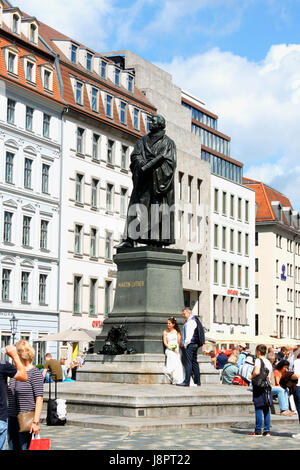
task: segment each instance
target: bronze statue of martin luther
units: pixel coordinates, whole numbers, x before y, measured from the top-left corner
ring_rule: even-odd
[[[132,172],[133,188],[128,208],[126,224],[123,239],[115,248],[133,247],[135,242],[158,247],[175,244],[174,213],[175,206],[174,181],[176,165],[176,145],[165,133],[165,119],[160,115],[153,115],[150,120],[149,133],[137,141],[131,156],[130,168]]]

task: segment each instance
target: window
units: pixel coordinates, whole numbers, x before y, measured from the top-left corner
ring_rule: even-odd
[[[98,204],[98,190],[99,180],[93,178],[92,180],[91,189],[91,204],[92,208],[97,208]]]
[[[218,282],[218,260],[214,260],[214,283],[217,284]]]
[[[245,288],[248,289],[249,287],[249,267],[246,266],[245,269]]]
[[[92,69],[92,54],[88,53],[87,52],[86,59],[86,67],[88,71],[91,71]]]
[[[49,192],[49,174],[50,166],[46,164],[42,164],[42,193],[48,194]]]
[[[188,241],[192,241],[193,231],[192,229],[193,225],[193,214],[188,214]]]
[[[47,70],[44,70],[44,88],[48,90],[51,90],[51,72]]]
[[[82,83],[78,82],[76,82],[76,103],[80,105],[84,104],[83,103],[83,87]]]
[[[255,272],[259,272],[259,259],[257,258],[255,258]],[[278,261],[276,261],[276,273],[278,276]]]
[[[106,98],[106,114],[108,117],[112,117],[112,97],[109,95],[107,95]]]
[[[74,279],[74,283],[73,290],[74,288],[73,295],[73,312],[79,314],[80,312],[81,292],[81,279],[83,279],[79,276],[75,276]]]
[[[98,161],[99,159],[100,139],[99,135],[95,134],[93,134],[92,154],[92,157],[93,159]]]
[[[255,246],[258,246],[258,232],[255,232]]]
[[[255,298],[259,298],[259,288],[258,284],[255,284]]]
[[[28,302],[29,298],[29,275],[31,275],[27,272],[22,272],[21,275],[21,302]]]
[[[222,249],[225,250],[226,250],[226,244],[227,246],[226,239],[226,235],[227,231],[226,227],[223,226],[222,229]]]
[[[82,244],[82,226],[80,225],[75,225],[75,244],[74,251],[75,255],[79,255],[81,254]]]
[[[249,254],[249,235],[247,234],[245,234],[245,255],[248,256]]]
[[[26,106],[26,130],[28,131],[32,131],[33,123],[33,108]]]
[[[84,136],[84,129],[78,127],[77,130],[77,134],[76,149],[77,153],[83,154],[84,150],[83,140]]]
[[[241,288],[242,284],[242,268],[239,264],[238,266],[238,287]]]
[[[101,78],[106,79],[106,69],[107,63],[105,61],[101,61],[100,71],[101,77]]]
[[[23,227],[22,242],[23,246],[29,246],[30,244],[30,229],[31,217],[27,216],[23,216]]]
[[[106,197],[106,207],[107,211],[113,211],[113,185],[109,184],[107,184]]]
[[[188,178],[188,202],[191,203],[192,201],[192,185],[193,177],[189,175]]]
[[[14,100],[10,99],[8,99],[7,104],[7,122],[11,124],[14,124],[15,118],[15,107],[16,103]]]
[[[246,200],[245,203],[245,222],[249,222],[249,201]]]
[[[114,145],[114,141],[113,141],[109,139],[108,141],[107,152],[107,163],[109,164],[113,164],[113,157]]]
[[[50,119],[51,119],[49,115],[44,113],[43,116],[43,136],[49,138],[50,134]]]
[[[98,112],[98,90],[96,88],[92,88],[92,111],[97,112]]]
[[[150,124],[151,120],[150,116],[147,116],[146,127],[146,132],[148,133],[150,130]]]
[[[8,72],[13,73],[17,72],[16,71],[15,69],[16,59],[17,56],[11,52],[8,52],[8,56],[7,67]]]
[[[8,183],[13,183],[13,166],[14,154],[13,154],[10,152],[6,152],[6,156],[5,175],[5,182]]]
[[[134,129],[139,130],[139,110],[135,108],[134,109]]]
[[[234,265],[232,262],[230,265],[230,287],[233,287],[234,285]]]
[[[47,275],[43,274],[40,274],[39,279],[39,302],[41,305],[45,305],[46,303],[46,289]]]
[[[16,34],[19,34],[19,16],[16,14],[13,15],[12,24],[12,32]]]
[[[76,174],[76,180],[75,199],[76,203],[82,203],[82,191],[83,179],[83,175],[79,174]]]
[[[97,279],[90,279],[90,300],[89,311],[90,315],[95,315],[96,311],[96,291]]]
[[[214,226],[214,248],[218,248],[218,226],[216,223]]]
[[[125,102],[121,102],[120,107],[120,121],[122,124],[126,124],[126,104]]]
[[[77,47],[74,45],[72,45],[71,48],[71,62],[74,64],[78,63],[77,62]]]
[[[41,220],[40,233],[40,248],[43,249],[47,249],[48,243],[48,226],[49,222],[45,220]]]
[[[222,200],[222,214],[226,216],[227,212],[227,206],[226,208],[227,198],[227,193],[223,191]]]
[[[95,228],[91,228],[90,239],[90,257],[94,257],[93,258],[97,257],[97,229]]]
[[[10,282],[11,270],[5,269],[3,269],[2,272],[2,301],[8,301],[10,297]]]
[[[238,198],[238,220],[241,220],[242,218],[241,211],[242,213],[242,199],[240,198]]]
[[[120,84],[120,70],[117,68],[115,68],[115,83],[118,87]]]
[[[33,82],[34,80],[33,74],[34,68],[34,64],[31,62],[27,60],[26,65],[26,73],[25,77],[27,81]]]
[[[126,170],[127,168],[127,159],[128,147],[124,145],[122,145],[121,162],[121,169]]]
[[[214,193],[214,211],[217,212],[218,212],[218,198],[219,193],[218,189],[215,188]]]
[[[111,260],[112,258],[112,233],[110,232],[106,232],[105,239],[105,259],[107,260]]]
[[[230,229],[230,251],[233,252],[234,250],[234,229]]]
[[[180,172],[178,174],[179,189],[178,194],[179,192],[179,199],[182,199],[183,195],[183,174],[184,173]]]
[[[5,211],[4,214],[4,224],[3,237],[3,241],[7,243],[11,243],[12,239],[12,220],[13,214],[9,212]]]
[[[36,42],[36,29],[37,29],[35,25],[33,24],[31,24],[30,27],[30,41],[32,42]]]
[[[197,254],[197,281],[200,281],[201,273],[201,255],[199,254]]]
[[[28,189],[31,189],[32,171],[32,160],[27,158],[25,158],[24,171],[24,187]]]
[[[133,77],[130,75],[128,75],[128,91],[133,92]]]
[[[238,250],[237,250],[240,255],[241,253],[241,236],[242,236],[241,232],[238,232]]]
[[[197,202],[199,206],[201,202],[201,188],[202,180],[198,179],[197,180]]]
[[[127,189],[125,188],[121,188],[120,197],[120,215],[122,216],[126,216],[127,210]]]
[[[192,279],[192,254],[191,252],[187,252],[187,275],[188,279]]]
[[[222,262],[222,285],[226,285],[226,262]]]
[[[230,217],[234,218],[234,195],[230,195]]]
[[[111,309],[111,295],[112,281],[105,281],[105,307],[104,312],[106,316],[110,313]]]

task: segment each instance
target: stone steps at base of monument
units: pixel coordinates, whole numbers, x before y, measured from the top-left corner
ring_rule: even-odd
[[[162,354],[138,354],[113,356],[93,354],[86,357],[84,366],[77,371],[77,380],[87,382],[100,382],[117,383],[140,384],[168,384],[169,382],[163,372],[165,364],[165,356]],[[219,372],[213,366],[209,357],[198,355],[198,360],[201,376],[201,382],[204,384],[219,384]]]
[[[88,415],[81,413],[67,413],[67,425],[106,430],[117,431],[126,433],[137,432],[160,432],[174,430],[178,431],[182,429],[219,428],[232,428],[237,429],[241,432],[253,432],[255,419],[253,408],[252,413],[236,416],[224,416],[220,417],[216,416],[204,417],[195,416],[191,417],[173,417],[168,419],[150,418],[141,419],[137,418],[119,417],[117,420],[115,416]],[[281,424],[298,423],[298,418],[297,414],[290,417],[285,417],[277,414],[271,416],[271,426],[276,424]],[[45,424],[46,414],[42,412],[41,422]]]

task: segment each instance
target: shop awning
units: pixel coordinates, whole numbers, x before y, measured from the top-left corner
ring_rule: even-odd
[[[289,338],[280,338],[280,339],[264,335],[258,335],[254,336],[240,333],[241,334],[235,334],[212,332],[206,332],[206,343],[225,344],[233,344],[237,345],[241,343],[256,344],[264,344],[268,346],[278,346],[295,347],[300,344],[300,340],[297,340]]]

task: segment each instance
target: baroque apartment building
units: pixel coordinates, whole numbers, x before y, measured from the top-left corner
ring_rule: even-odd
[[[211,286],[210,293],[211,298],[210,307],[210,332],[254,334],[254,244],[255,222],[255,194],[253,190],[242,185],[243,164],[230,156],[230,137],[218,131],[218,116],[207,109],[202,101],[190,94],[182,91],[182,105],[190,111],[190,118],[191,132],[201,138],[201,159],[209,164],[211,173],[210,186],[210,237],[211,241],[210,257]]]
[[[0,167],[0,249],[1,269],[0,326],[1,348],[11,342],[10,320],[14,314],[18,321],[18,329],[15,339],[25,338],[34,344],[36,351],[36,361],[41,362],[44,351],[44,343],[39,343],[37,339],[46,334],[56,333],[59,325],[59,208],[60,186],[61,144],[61,117],[64,107],[60,90],[55,55],[51,54],[39,38],[39,23],[34,17],[25,17],[20,10],[9,6],[0,1]]]
[[[289,338],[300,339],[300,217],[299,212],[294,210],[288,198],[284,195],[260,181],[244,178],[244,184],[255,191],[257,210],[256,216],[255,247],[255,333],[272,336],[279,338]]]

